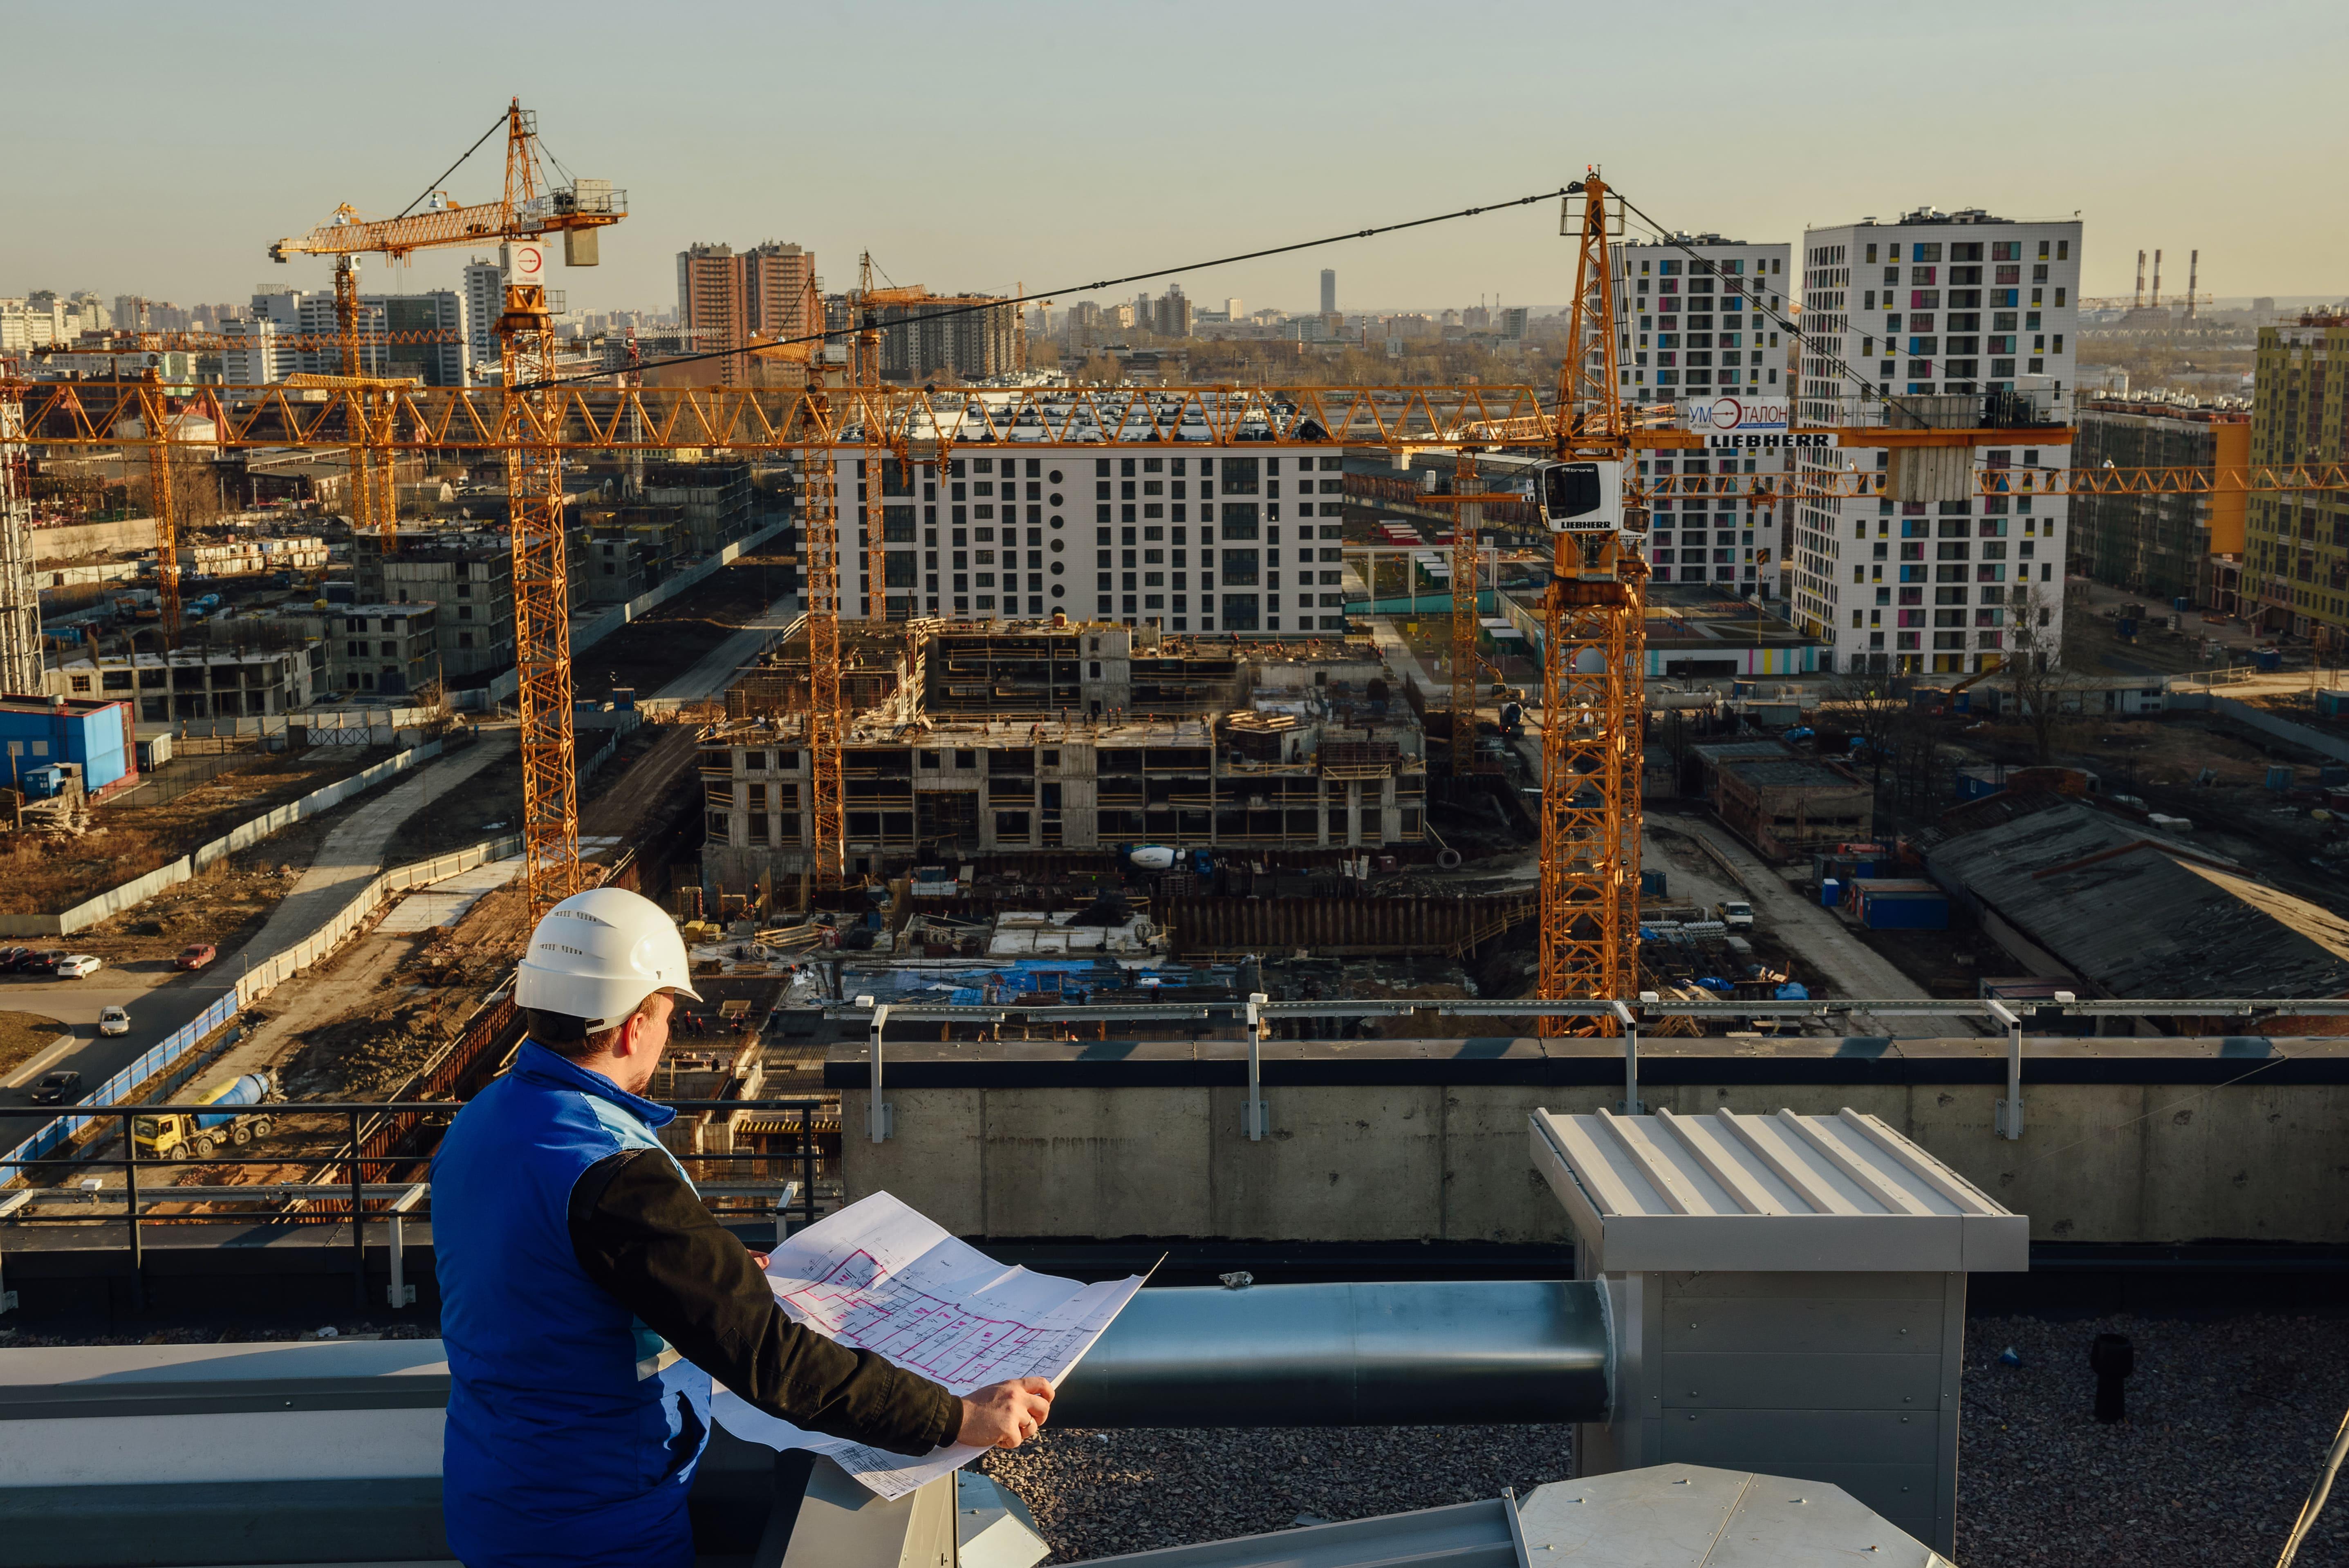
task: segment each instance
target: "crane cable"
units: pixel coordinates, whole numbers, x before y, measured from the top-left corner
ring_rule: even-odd
[[[888,324],[892,327],[911,325],[995,309],[1048,301],[1061,294],[1094,293],[1109,288],[1423,227],[1576,193],[1579,186],[1557,188],[1520,197],[1421,218],[1187,263],[1159,268],[1097,281],[909,315]],[[756,349],[827,342],[855,327],[838,332],[826,332],[646,361],[640,368],[648,369],[747,355]],[[603,381],[612,373],[599,370],[518,386],[516,391],[540,390],[578,382]]]
[[[398,214],[395,219],[404,218],[413,211],[417,205],[430,197],[449,177],[494,135],[508,124],[507,113],[502,112],[490,129],[462,155],[429,184]]]

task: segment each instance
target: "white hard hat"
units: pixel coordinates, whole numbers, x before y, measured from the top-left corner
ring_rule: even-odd
[[[515,1002],[519,1007],[582,1018],[591,1034],[624,1022],[652,993],[665,990],[701,1001],[688,983],[689,959],[674,922],[649,900],[625,889],[605,887],[576,893],[554,906],[534,927],[519,969]]]

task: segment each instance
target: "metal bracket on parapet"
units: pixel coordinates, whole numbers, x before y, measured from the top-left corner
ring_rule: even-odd
[[[33,1201],[34,1193],[29,1190],[20,1190],[14,1192],[0,1196],[0,1219],[5,1219]],[[0,1314],[17,1308],[19,1305],[17,1292],[0,1287]],[[0,1281],[5,1281],[5,1274],[0,1273]]]
[[[1644,1112],[1639,1095],[1638,1016],[1627,1005],[1619,1001],[1609,1001],[1606,1005],[1623,1029],[1625,1039],[1625,1094],[1619,1109],[1622,1115],[1639,1115]]]
[[[888,1004],[876,1004],[869,995],[856,997],[856,1006],[872,1009],[867,1029],[871,1070],[871,1083],[868,1110],[868,1131],[871,1141],[876,1144],[887,1140],[894,1133],[893,1107],[883,1099],[884,1079],[884,1031],[892,1008]]]
[[[1257,1141],[1263,1139],[1268,1129],[1268,1103],[1260,1097],[1260,1049],[1263,1029],[1268,1026],[1261,1019],[1260,1009],[1268,1000],[1267,994],[1256,993],[1247,997],[1245,1006],[1245,1022],[1247,1038],[1247,1096],[1243,1109],[1243,1129],[1250,1141]]]
[[[2016,1141],[2023,1135],[2023,1106],[2021,1092],[2023,1017],[1998,999],[1987,999],[1983,1006],[1994,1020],[2006,1027],[2008,1034],[2008,1077],[2006,1096],[1993,1103],[1993,1128],[1995,1135]],[[2060,1000],[2069,1001],[2071,997],[2059,995]]]
[[[419,1182],[412,1185],[391,1202],[388,1209],[390,1282],[387,1291],[388,1304],[395,1310],[415,1305],[418,1298],[417,1287],[404,1278],[404,1216],[428,1195],[430,1190],[429,1182]]]

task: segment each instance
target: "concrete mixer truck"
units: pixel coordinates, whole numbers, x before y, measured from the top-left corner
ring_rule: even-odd
[[[208,1109],[191,1112],[173,1112],[140,1116],[133,1119],[132,1134],[138,1155],[141,1160],[203,1160],[212,1158],[224,1144],[243,1148],[257,1136],[266,1136],[272,1128],[271,1104],[278,1096],[272,1076],[266,1072],[247,1073],[188,1099]]]

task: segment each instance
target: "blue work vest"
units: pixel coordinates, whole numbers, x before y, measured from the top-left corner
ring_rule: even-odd
[[[654,1132],[676,1115],[527,1040],[513,1068],[460,1111],[433,1161],[432,1228],[451,1387],[443,1444],[444,1516],[451,1549],[469,1567],[692,1568],[693,1552],[685,1499],[709,1431],[709,1381],[588,1276],[576,1260],[568,1228],[569,1202],[578,1179],[601,1159],[627,1149],[662,1149]]]

